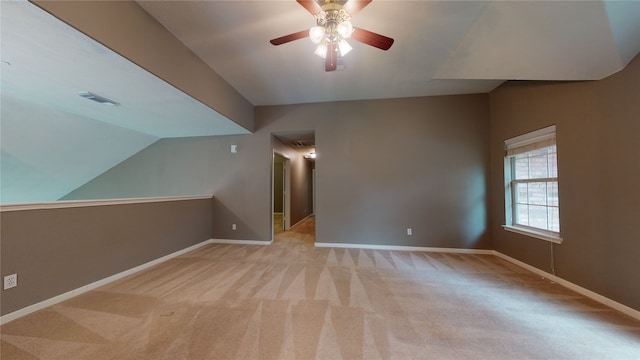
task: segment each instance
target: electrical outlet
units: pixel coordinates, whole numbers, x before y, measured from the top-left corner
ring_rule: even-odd
[[[232,230],[235,230],[233,231],[237,230],[237,228],[236,224],[232,224]]]
[[[412,228],[407,228],[407,234],[408,236],[412,236]]]
[[[12,275],[5,276],[4,279],[4,290],[6,290],[17,286],[17,274],[10,274]]]

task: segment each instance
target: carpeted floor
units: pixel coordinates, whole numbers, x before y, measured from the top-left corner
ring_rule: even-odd
[[[283,231],[282,218],[282,214],[274,214],[274,243],[283,244],[299,244],[297,245],[306,244],[314,247],[315,239],[315,216],[312,215],[307,217],[293,226],[287,231]]]
[[[1,329],[1,359],[137,359],[400,359],[640,359],[640,323],[586,298],[493,256],[369,250],[316,248],[306,242],[289,239],[269,246],[216,244],[204,247],[119,281],[4,325]]]

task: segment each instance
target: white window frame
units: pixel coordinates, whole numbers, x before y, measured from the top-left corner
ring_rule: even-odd
[[[541,129],[506,140],[505,145],[504,171],[505,189],[505,219],[506,223],[502,226],[505,230],[547,241],[555,243],[562,243],[562,239],[559,232],[522,225],[514,223],[515,200],[515,188],[514,184],[518,183],[535,182],[558,182],[558,177],[541,178],[537,178],[533,180],[514,180],[513,159],[515,154],[528,152],[555,144],[556,130],[555,124],[554,125]]]

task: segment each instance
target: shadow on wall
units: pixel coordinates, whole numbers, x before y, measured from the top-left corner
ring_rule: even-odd
[[[477,168],[475,172],[469,174],[466,189],[466,194],[464,197],[468,201],[464,204],[466,213],[462,227],[462,238],[465,239],[464,246],[470,248],[476,248],[480,245],[487,248],[487,244],[482,242],[487,239],[491,240],[489,232],[490,227],[488,224],[488,208],[487,204],[489,200],[488,191],[488,186],[486,176],[483,168]]]

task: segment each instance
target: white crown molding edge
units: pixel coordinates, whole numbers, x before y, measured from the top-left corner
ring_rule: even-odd
[[[32,313],[46,308],[100,287],[156,265],[197,249],[212,243],[212,240],[210,239],[191,246],[135,267],[94,282],[34,304],[30,305],[0,317],[0,326],[9,322]]]
[[[500,258],[550,280],[556,283],[600,303],[620,312],[635,319],[640,320],[640,311],[634,309],[580,286],[571,282],[549,273],[509,256],[494,250],[494,255]]]
[[[107,199],[79,200],[59,201],[30,203],[21,203],[0,205],[0,212],[6,212],[32,210],[55,209],[82,207],[100,206],[147,203],[178,201],[209,199],[213,198],[212,194],[207,195],[193,196],[179,196],[159,197],[137,198]]]

